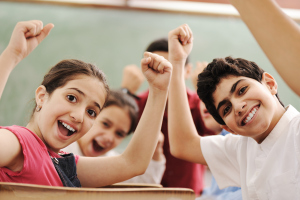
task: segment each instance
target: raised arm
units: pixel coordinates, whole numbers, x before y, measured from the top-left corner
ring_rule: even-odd
[[[36,20],[32,21],[20,22],[15,26],[9,44],[0,56],[0,99],[4,89],[8,78],[11,72],[17,64],[31,52],[35,49],[38,44],[48,35],[50,31],[53,27],[53,24],[49,24],[43,28],[43,22]],[[20,171],[23,166],[23,156],[21,146],[17,138],[14,134],[9,131],[5,129],[0,129],[0,167],[4,167],[8,168],[13,171]]]
[[[297,23],[295,22],[283,12],[274,0],[229,0],[238,11],[240,13],[241,17],[246,24],[272,64],[284,80],[294,92],[300,96],[300,88],[297,81],[300,74],[300,65],[299,67],[300,59],[300,29]]]
[[[10,74],[16,65],[23,59],[33,51],[44,38],[48,35],[50,31],[53,27],[53,24],[47,24],[44,28],[42,21],[36,20],[20,22],[15,26],[9,44],[0,56],[0,99],[4,89],[8,78]]]
[[[162,123],[163,113],[164,113],[167,96],[172,70],[172,65],[162,57],[151,53],[146,52],[141,62],[143,72],[149,84],[149,94],[147,102],[141,118],[130,142],[125,150],[121,155],[114,157],[99,157],[95,158],[81,157],[78,162],[77,167],[78,176],[83,186],[88,187],[97,187],[107,185],[126,180],[135,176],[143,174],[147,168],[157,145],[159,135]]]
[[[191,51],[193,42],[192,44],[193,37],[192,32],[188,26],[189,25],[183,25],[169,32],[168,41],[169,39],[169,60],[173,66],[173,72],[171,80],[168,103],[168,130],[171,154],[181,159],[202,164],[206,164],[200,146],[200,137],[197,132],[195,125],[192,118],[187,97],[187,95],[184,77],[184,69],[185,61],[187,57]]]

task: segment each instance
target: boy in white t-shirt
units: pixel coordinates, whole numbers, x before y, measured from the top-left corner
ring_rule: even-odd
[[[173,72],[170,86],[168,106],[169,124],[169,133],[171,153],[175,156],[182,159],[208,165],[217,181],[220,188],[231,186],[242,187],[243,200],[252,199],[300,199],[299,189],[300,185],[300,113],[290,105],[285,109],[277,95],[277,83],[271,75],[265,72],[253,62],[242,59],[235,59],[230,57],[215,59],[210,63],[198,77],[197,93],[206,106],[211,115],[221,124],[222,128],[232,133],[226,136],[212,136],[202,137],[197,134],[188,108],[188,104],[185,92],[183,73],[184,62],[192,48],[193,35],[188,25],[182,25],[169,33],[169,60],[173,66]]]

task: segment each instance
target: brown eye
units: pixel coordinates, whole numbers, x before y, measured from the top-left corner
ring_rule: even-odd
[[[223,115],[224,117],[230,110],[231,106],[228,106],[224,108]]]
[[[89,110],[87,111],[90,116],[92,117],[96,117],[96,112],[93,110]]]
[[[75,96],[71,95],[67,95],[68,100],[71,102],[76,102],[77,100]]]
[[[247,86],[244,87],[239,90],[239,95],[243,94],[247,88]]]

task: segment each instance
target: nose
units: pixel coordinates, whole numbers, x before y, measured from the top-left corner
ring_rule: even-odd
[[[246,104],[246,102],[242,101],[238,101],[240,102],[233,102],[234,104],[234,106],[233,106],[235,110],[235,115],[239,115],[238,116],[242,115],[244,110],[245,110]]]
[[[81,123],[82,123],[84,118],[85,112],[85,108],[79,107],[74,109],[73,109],[71,113],[70,112],[70,116],[74,122]]]
[[[106,134],[105,134],[103,142],[105,143],[106,148],[108,148],[112,146],[113,146],[114,142],[114,135],[112,133],[108,133]]]

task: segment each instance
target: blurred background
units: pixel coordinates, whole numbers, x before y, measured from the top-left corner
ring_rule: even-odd
[[[158,38],[167,37],[168,32],[186,22],[192,29],[194,36],[194,47],[190,56],[190,61],[195,65],[197,61],[210,61],[214,58],[227,56],[240,57],[253,61],[274,76],[279,85],[279,96],[286,105],[291,104],[300,110],[299,97],[292,92],[279,76],[258,45],[247,28],[239,17],[237,11],[225,0],[201,1],[179,1],[103,0],[86,1],[82,0],[52,1],[0,1],[0,52],[4,50],[8,43],[13,29],[17,22],[35,19],[43,20],[44,24],[53,23],[55,26],[48,37],[26,58],[15,68],[8,81],[0,102],[0,122],[2,126],[16,124],[26,126],[31,113],[35,89],[39,86],[45,74],[51,66],[64,59],[76,58],[96,65],[106,73],[110,88],[120,88],[123,66],[130,64],[139,64],[144,51],[150,42]],[[282,0],[278,2],[282,7],[293,19],[299,23],[300,1],[292,0]],[[145,90],[148,83],[144,83],[139,91]],[[188,88],[193,89],[191,82],[187,81]]]

